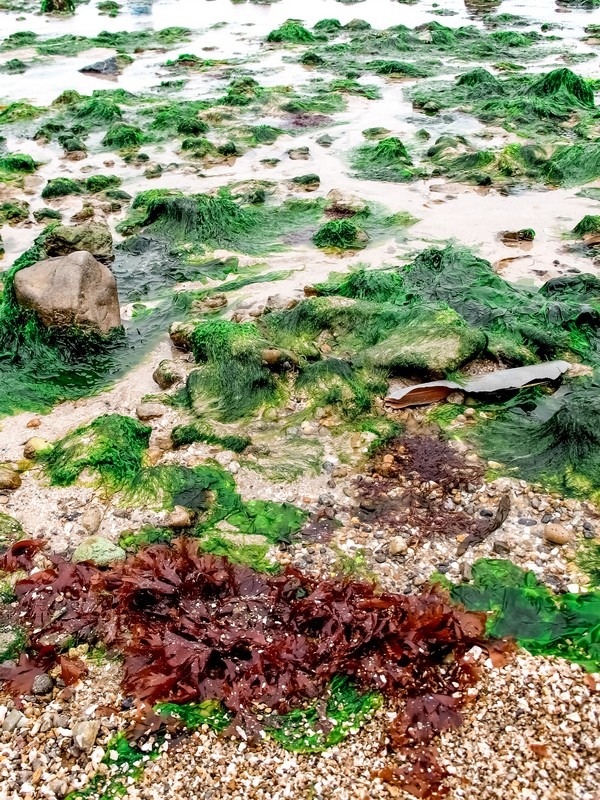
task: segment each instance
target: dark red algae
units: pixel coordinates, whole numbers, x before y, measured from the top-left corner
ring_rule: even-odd
[[[220,700],[234,716],[234,725],[253,735],[261,728],[254,709],[259,702],[281,713],[323,694],[335,675],[350,676],[361,689],[375,689],[394,702],[404,701],[404,708],[388,729],[389,744],[403,766],[387,767],[379,777],[398,782],[420,797],[440,796],[444,774],[429,743],[440,731],[460,725],[464,691],[478,680],[469,651],[474,645],[485,646],[485,615],[462,610],[434,587],[412,596],[387,592],[371,583],[341,578],[314,579],[290,567],[278,575],[261,574],[218,557],[199,554],[197,540],[179,539],[170,546],[152,546],[107,570],[51,556],[52,566],[17,583],[18,612],[29,633],[29,656],[23,656],[18,666],[0,671],[9,689],[27,692],[26,667],[34,674],[61,656],[43,643],[59,634],[74,635],[88,641],[100,641],[124,657],[123,689],[144,703]]]

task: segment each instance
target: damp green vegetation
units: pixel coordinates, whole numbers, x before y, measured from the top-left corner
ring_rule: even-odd
[[[443,249],[431,248],[424,251],[405,267],[379,270],[358,269],[344,276],[331,275],[327,282],[316,286],[317,290],[326,295],[339,295],[350,298],[390,303],[397,307],[409,309],[416,305],[432,303],[450,307],[469,324],[485,335],[487,355],[507,365],[515,366],[563,357],[583,361],[593,366],[599,365],[600,354],[597,332],[599,305],[599,283],[592,275],[584,275],[552,279],[538,289],[509,283],[495,272],[491,264],[465,248],[450,246]]]
[[[351,166],[355,177],[362,179],[405,183],[414,180],[423,174],[414,164],[405,146],[398,137],[388,137],[381,140],[376,144],[366,144],[357,148],[351,156]]]
[[[101,0],[101,2],[97,3],[96,7],[102,15],[108,16],[112,18],[118,16],[122,9],[122,7],[119,3],[114,0]]]
[[[314,243],[318,248],[339,250],[350,249],[359,249],[364,247],[368,238],[364,232],[355,223],[350,220],[344,219],[332,220],[326,223],[314,234],[313,239]]]
[[[0,49],[5,50],[33,46],[40,55],[58,56],[76,56],[86,50],[98,47],[114,49],[121,53],[130,53],[153,49],[161,49],[173,47],[190,39],[192,31],[184,27],[175,26],[157,30],[119,31],[114,32],[102,31],[97,36],[91,37],[68,34],[52,38],[43,38],[33,32],[25,31],[10,35],[4,39]]]
[[[0,224],[16,225],[29,219],[29,206],[25,201],[13,202],[8,201],[0,204]]]
[[[131,784],[140,779],[146,764],[160,755],[159,747],[155,746],[149,750],[141,750],[134,744],[130,743],[122,731],[107,742],[104,756],[101,762],[105,768],[94,775],[83,789],[71,791],[64,800],[116,800],[126,795]]]
[[[61,178],[50,179],[44,187],[41,194],[43,199],[52,199],[59,198],[71,195],[90,194],[95,194],[119,187],[122,181],[119,177],[112,175],[105,175],[100,174],[93,175],[83,180],[75,180],[68,178]]]
[[[597,540],[583,540],[579,546],[577,551],[576,560],[577,565],[588,577],[591,586],[600,589],[600,542]]]
[[[383,703],[383,697],[375,692],[359,693],[351,680],[344,676],[335,676],[331,682],[323,701],[314,701],[306,707],[294,709],[284,714],[271,714],[263,719],[263,730],[287,751],[304,753],[318,753],[338,744],[350,734],[357,732],[364,723]],[[155,709],[160,715],[172,720],[180,720],[183,727],[189,730],[196,730],[206,725],[216,732],[221,732],[231,725],[233,718],[218,701],[206,701],[202,703],[177,704],[171,703],[160,703]]]
[[[108,496],[119,493],[122,502],[126,505],[170,510],[176,506],[186,507],[196,518],[187,534],[201,538],[200,546],[215,549],[228,547],[239,563],[253,564],[263,563],[269,545],[288,540],[299,531],[306,519],[306,513],[290,504],[259,500],[244,501],[237,492],[233,476],[215,463],[189,468],[176,465],[145,466],[145,455],[149,442],[151,428],[130,417],[111,414],[98,417],[87,425],[79,427],[55,443],[49,451],[41,454],[39,459],[52,485],[67,486],[81,480],[103,489]],[[159,529],[149,528],[137,534],[129,535],[124,540],[128,550],[156,542]],[[254,547],[255,541],[245,545],[242,537],[247,534],[263,537],[266,544]],[[234,542],[230,537],[234,534],[238,537]]]
[[[44,243],[56,224],[52,221],[37,238],[31,248],[23,253],[5,275],[3,294],[0,301],[0,416],[21,411],[42,412],[50,410],[56,403],[93,395],[129,370],[154,344],[173,320],[188,312],[185,298],[174,295],[168,289],[175,281],[171,273],[175,266],[173,259],[166,258],[164,253],[158,258],[146,252],[137,253],[118,246],[112,268],[117,280],[122,301],[133,302],[152,296],[155,302],[153,314],[125,323],[124,329],[117,329],[107,337],[70,327],[45,327],[33,312],[21,307],[16,301],[13,284],[15,272],[49,257]],[[17,208],[3,209],[14,223],[28,218],[29,210],[26,204]],[[56,212],[50,216],[43,208],[44,213],[40,219],[54,219]]]
[[[600,234],[600,215],[586,215],[576,224],[572,230],[572,233],[579,238],[589,235],[596,235]],[[0,158],[0,165],[2,163]]]
[[[5,107],[0,109],[0,126],[16,123],[28,122],[40,116],[46,112],[45,108],[32,105],[32,104],[20,101],[11,103]]]
[[[600,402],[597,382],[593,377],[571,382],[564,391],[540,400],[532,409],[524,409],[518,406],[507,411],[500,411],[494,419],[481,427],[477,435],[483,454],[488,458],[502,463],[507,471],[516,471],[519,476],[571,497],[588,498],[600,503]]]
[[[203,254],[207,249],[226,248],[249,254],[262,254],[281,248],[281,237],[293,232],[307,231],[323,216],[324,200],[288,200],[280,205],[245,203],[234,198],[230,190],[225,188],[212,195],[206,194],[190,195],[168,190],[150,190],[137,195],[133,203],[130,215],[118,228],[124,234],[142,232],[163,238],[182,249],[188,259],[192,259],[194,253]]]
[[[522,74],[512,74],[499,79],[481,66],[461,75],[452,82],[421,84],[407,92],[415,108],[434,113],[443,109],[458,109],[472,114],[485,124],[500,124],[508,130],[526,138],[555,140],[558,131],[571,141],[584,141],[595,136],[587,132],[596,130],[600,121],[600,114],[594,100],[594,94],[597,89],[595,82],[580,76],[565,67],[555,69],[542,75]]]
[[[96,475],[103,486],[111,492],[117,491],[132,482],[140,469],[143,455],[149,444],[151,428],[132,418],[115,414],[97,417],[88,425],[78,428],[56,443],[49,452],[43,455],[40,459],[44,465],[52,485],[65,486],[73,484],[85,470]]]
[[[557,37],[545,36],[535,31],[494,30],[489,32],[473,26],[447,27],[434,20],[412,29],[400,24],[379,31],[363,21],[356,20],[338,28],[335,20],[324,20],[321,29],[316,24],[314,31],[323,41],[303,41],[311,47],[300,58],[301,63],[314,68],[336,71],[339,75],[383,70],[380,74],[403,77],[422,77],[447,71],[449,60],[457,63],[517,61],[531,62],[558,49],[556,43]],[[387,73],[385,64],[398,64],[391,67]]]
[[[305,44],[314,42],[317,38],[314,34],[303,26],[299,20],[289,19],[277,29],[270,32],[265,40],[270,43],[278,43]]]
[[[102,140],[102,145],[108,147],[120,150],[128,148],[136,148],[143,144],[145,138],[142,130],[136,126],[124,123],[113,123]]]
[[[41,13],[50,14],[54,14],[71,15],[75,13],[76,5],[75,0],[42,0],[40,8]]]
[[[534,573],[522,569],[509,561],[490,559],[479,559],[472,567],[472,582],[450,587],[453,601],[463,604],[468,610],[489,612],[486,631],[490,637],[512,637],[521,646],[534,655],[555,656],[567,659],[580,665],[590,672],[597,672],[600,668],[600,592],[554,594],[551,590],[538,580]]]
[[[171,436],[174,447],[182,447],[197,442],[201,442],[212,445],[219,445],[225,449],[238,453],[242,452],[251,444],[251,440],[248,436],[230,435],[226,434],[219,436],[208,430],[198,423],[183,425],[177,425],[172,429]]]
[[[0,66],[0,72],[11,74],[21,74],[25,72],[28,67],[27,63],[20,59],[14,58],[16,59],[11,59]]]

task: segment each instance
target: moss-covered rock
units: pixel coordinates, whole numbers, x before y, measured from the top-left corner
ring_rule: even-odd
[[[426,373],[433,376],[441,376],[458,369],[483,351],[488,340],[483,332],[467,325],[461,317],[449,308],[443,310],[420,310],[403,326],[392,332],[390,336],[359,354],[358,360],[363,363],[397,372],[409,372]]]
[[[99,261],[106,263],[114,260],[112,237],[110,230],[105,223],[89,223],[71,226],[61,225],[57,226],[50,231],[45,240],[44,247],[49,257],[65,256],[80,250],[89,252]]]
[[[98,566],[104,566],[114,562],[124,560],[126,556],[126,551],[103,536],[96,535],[88,538],[81,542],[73,554],[72,561],[76,563],[85,562],[90,562]]]

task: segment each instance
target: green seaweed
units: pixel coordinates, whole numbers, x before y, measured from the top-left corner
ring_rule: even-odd
[[[353,221],[345,219],[334,219],[324,224],[313,236],[313,241],[316,246],[320,248],[329,248],[341,250],[346,249],[359,249],[364,247],[368,239],[363,232]]]
[[[100,416],[87,425],[78,428],[53,445],[52,449],[40,458],[44,465],[52,485],[65,486],[73,484],[85,470],[96,475],[99,482],[108,490],[116,491],[132,481],[141,468],[143,454],[149,443],[151,428],[130,417],[114,414]]]
[[[212,445],[219,445],[226,450],[230,450],[237,453],[243,452],[251,442],[250,437],[231,434],[217,435],[198,423],[192,423],[185,425],[178,425],[173,428],[171,432],[171,437],[173,444],[176,448],[188,445],[197,442],[201,442]]]
[[[516,469],[521,476],[530,481],[540,483],[567,496],[588,497],[600,502],[600,402],[597,385],[591,378],[572,385],[560,400],[553,398],[543,399],[528,415],[519,407],[497,415],[495,419],[482,426],[477,435],[484,455],[505,465],[506,469]]]
[[[139,127],[123,123],[114,123],[108,130],[101,142],[103,146],[119,149],[132,148],[140,146],[144,141],[145,137],[143,132]]]
[[[583,237],[587,235],[595,235],[600,234],[600,215],[585,215],[574,227],[571,232],[578,237]],[[1,166],[1,159],[0,164]]]
[[[270,43],[281,43],[304,44],[315,42],[317,37],[304,27],[301,24],[299,20],[289,19],[277,29],[270,32],[265,40]]]
[[[491,612],[487,624],[487,635],[495,637],[513,637],[523,647],[534,655],[557,656],[579,664],[591,673],[600,670],[600,592],[554,594],[538,580],[535,575],[505,560],[479,559],[472,567],[472,583],[451,587],[451,598],[470,610]]]
[[[351,163],[355,177],[367,180],[375,180],[395,182],[409,182],[420,176],[420,172],[415,168],[406,148],[399,138],[393,137],[388,137],[373,145],[368,144],[360,146],[353,154]]]
[[[61,177],[50,179],[44,187],[41,194],[42,199],[50,199],[62,197],[75,194],[82,194],[84,190],[81,182],[66,178]]]

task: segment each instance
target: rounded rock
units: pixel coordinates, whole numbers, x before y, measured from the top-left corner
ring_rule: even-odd
[[[563,545],[571,541],[574,537],[574,533],[558,523],[547,523],[544,529],[544,539],[551,544]]]
[[[32,686],[32,693],[35,695],[45,695],[52,691],[53,686],[53,682],[50,676],[44,673],[35,676]]]
[[[163,416],[165,412],[165,407],[159,403],[140,403],[136,409],[136,414],[139,420],[146,421]]]
[[[37,437],[32,437],[25,443],[23,452],[26,459],[35,460],[39,455],[49,451],[53,447],[45,438],[35,436]]]
[[[13,490],[17,489],[21,486],[22,482],[19,472],[11,466],[5,464],[0,466],[0,490]]]

